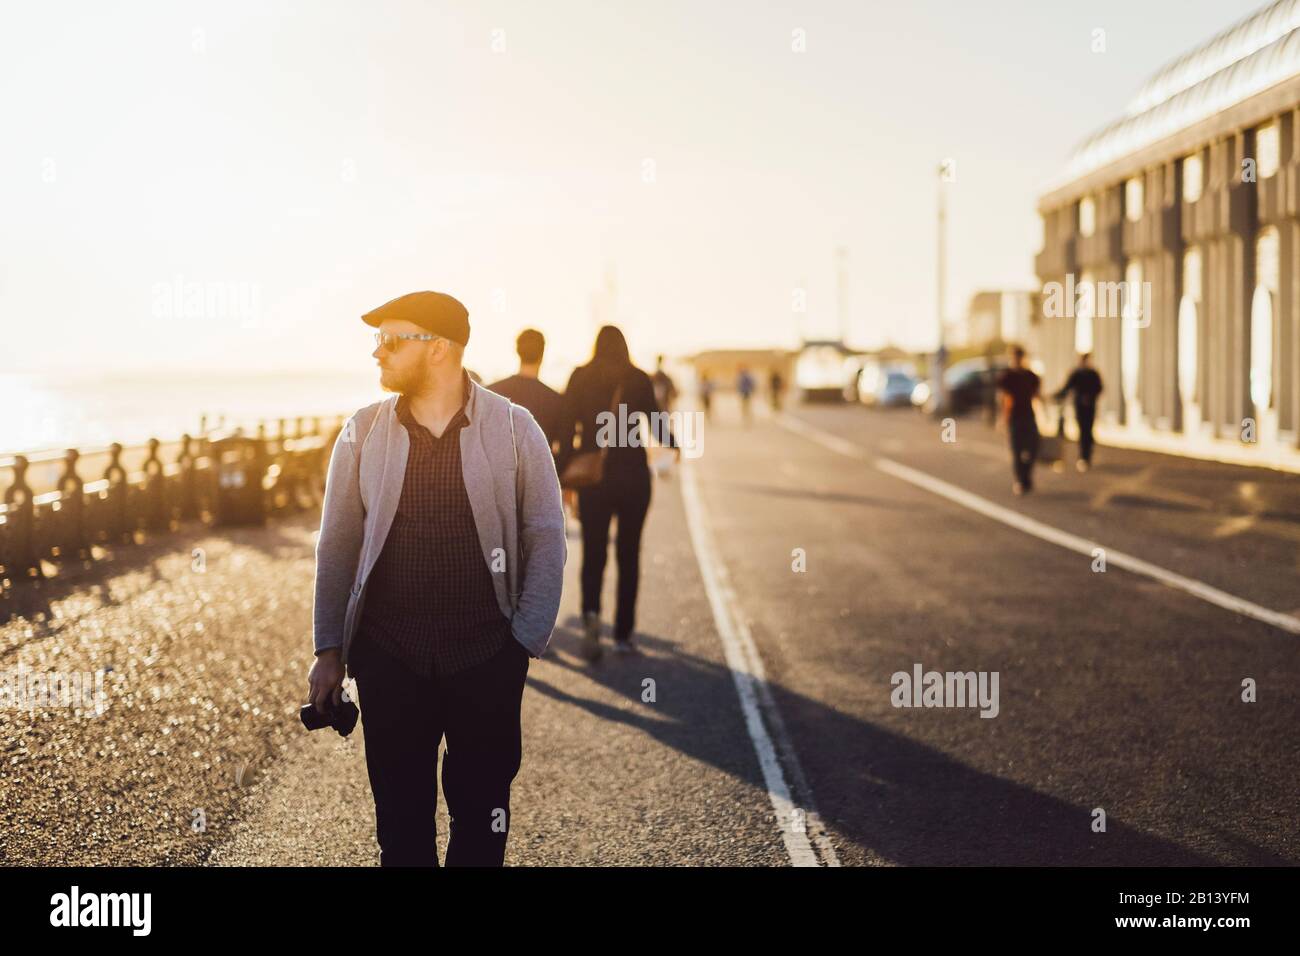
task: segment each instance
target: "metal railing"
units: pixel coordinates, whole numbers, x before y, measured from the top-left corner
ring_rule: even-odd
[[[0,589],[47,577],[47,571],[86,567],[115,550],[178,530],[184,524],[198,522],[216,527],[264,522],[271,515],[313,508],[321,503],[329,454],[345,419],[334,417],[277,421],[274,435],[268,434],[267,421],[259,422],[253,436],[238,428],[207,432],[166,444],[154,438],[142,446],[124,446],[0,456]]]

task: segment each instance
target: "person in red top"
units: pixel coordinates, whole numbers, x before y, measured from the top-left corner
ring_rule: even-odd
[[[1018,345],[1011,348],[1011,367],[1003,371],[997,379],[997,388],[1002,394],[1002,420],[1007,424],[1013,456],[1013,470],[1015,477],[1013,492],[1018,495],[1032,490],[1034,464],[1037,456],[1040,438],[1034,404],[1040,393],[1041,381],[1038,375],[1024,365],[1026,351]]]

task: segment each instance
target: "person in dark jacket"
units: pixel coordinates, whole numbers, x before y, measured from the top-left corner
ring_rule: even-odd
[[[1089,470],[1094,445],[1093,430],[1096,413],[1097,399],[1103,390],[1102,380],[1098,372],[1090,365],[1090,353],[1082,353],[1080,357],[1078,366],[1073,370],[1065,384],[1054,396],[1059,402],[1069,393],[1073,392],[1075,415],[1079,430],[1079,459],[1075,464],[1080,472]]]
[[[742,365],[738,368],[736,387],[741,402],[742,420],[747,427],[752,421],[751,406],[751,399],[756,387],[755,379],[746,366]]]
[[[714,382],[707,372],[701,374],[698,385],[698,392],[706,419],[711,422],[712,420],[712,399],[716,386]]]
[[[652,382],[657,402],[661,410],[670,412],[673,408],[677,394],[677,389],[674,382],[664,369],[664,355],[658,355],[656,363],[656,369],[652,377]]]
[[[779,369],[774,368],[770,370],[769,381],[769,397],[773,411],[778,412],[781,410],[784,390],[784,381]]]
[[[1018,345],[1010,349],[1011,365],[997,376],[997,387],[1003,398],[1002,420],[1007,425],[1010,437],[1015,479],[1012,491],[1018,495],[1031,491],[1033,486],[1033,470],[1040,443],[1040,435],[1037,425],[1035,405],[1039,397],[1041,380],[1025,363],[1026,351]]]
[[[581,575],[584,656],[594,661],[601,655],[599,640],[602,581],[607,560],[610,524],[616,517],[618,526],[615,548],[618,571],[617,604],[614,622],[614,646],[617,652],[632,653],[639,571],[640,540],[651,497],[651,476],[641,434],[642,420],[659,444],[680,450],[668,424],[667,415],[659,408],[650,376],[632,364],[624,335],[616,326],[605,325],[598,331],[592,360],[574,370],[565,390],[556,470],[562,475],[576,453],[607,449],[601,483],[578,490],[578,513],[582,529],[583,551]]]
[[[554,447],[557,440],[561,414],[562,399],[559,394],[539,380],[539,373],[545,346],[545,339],[540,331],[529,328],[520,333],[516,341],[516,349],[520,364],[518,373],[487,386],[493,391],[528,409],[541,427],[548,441]]]

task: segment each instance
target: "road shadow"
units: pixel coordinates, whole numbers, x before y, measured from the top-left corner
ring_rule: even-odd
[[[850,715],[775,683],[771,686],[778,708],[797,740],[819,740],[816,754],[800,749],[804,768],[818,788],[814,795],[822,821],[832,829],[834,841],[848,841],[899,865],[1073,866],[1086,865],[1207,866],[1220,861],[1124,823],[1119,809],[1108,806],[1107,832],[1092,833],[1092,807],[1076,806],[1009,780],[978,771],[946,753]],[[579,707],[600,719],[631,725],[663,745],[711,765],[763,791],[765,785],[752,748],[748,743],[731,671],[685,651],[675,641],[655,634],[636,633],[644,653],[625,657],[607,654],[592,666],[579,656],[580,620],[572,616],[557,627],[546,659],[557,666],[578,672],[615,694],[640,702],[644,677],[656,680],[657,703],[643,705],[645,716],[564,691],[532,670],[528,680],[532,688],[556,701]],[[1252,864],[1274,865],[1293,862],[1234,836],[1233,840]],[[1098,781],[1097,793],[1106,793],[1105,781]]]

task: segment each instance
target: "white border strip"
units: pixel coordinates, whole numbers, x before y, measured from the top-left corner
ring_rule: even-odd
[[[886,458],[877,458],[875,464],[880,470],[1040,539],[1091,557],[1095,549],[1104,549],[1106,563],[1156,580],[1163,584],[1240,615],[1257,620],[1293,634],[1300,634],[1300,618],[1264,607],[1204,583],[1158,566],[1139,558],[1056,528],[994,503],[940,479]],[[832,450],[863,460],[869,457],[863,448],[792,417],[783,415],[777,420],[780,424]]]
[[[1242,467],[1268,469],[1287,474],[1300,474],[1300,452],[1293,443],[1288,445],[1279,440],[1271,445],[1246,445],[1238,441],[1196,436],[1185,438],[1180,433],[1166,432],[1152,428],[1128,428],[1107,423],[1098,423],[1094,430],[1099,443],[1111,446],[1204,461],[1211,461]]]
[[[763,664],[750,631],[738,607],[710,531],[693,464],[680,468],[682,495],[689,532],[724,654],[735,684],[746,723],[789,858],[795,867],[840,866],[839,861],[812,802],[811,793],[765,677]],[[805,806],[796,806],[782,768],[783,759],[800,791]],[[794,823],[798,809],[803,811],[804,827],[796,829]],[[770,737],[763,718],[765,714],[773,732]]]

